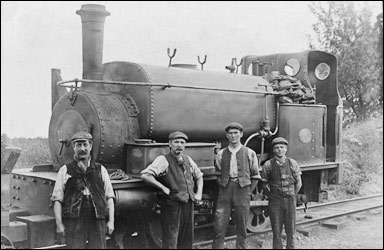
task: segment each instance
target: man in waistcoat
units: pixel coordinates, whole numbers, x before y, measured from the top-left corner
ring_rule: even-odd
[[[194,237],[194,202],[198,202],[202,199],[203,183],[203,174],[191,157],[183,154],[185,148],[185,144],[188,138],[184,133],[177,131],[169,134],[169,143],[170,151],[168,154],[159,156],[145,169],[141,173],[141,178],[146,182],[156,187],[161,190],[165,197],[161,202],[162,246],[163,249],[192,249]],[[194,191],[195,182],[197,186],[196,194]]]
[[[234,209],[233,219],[235,220],[237,234],[236,249],[243,249],[247,248],[246,243],[246,237],[247,233],[246,228],[250,204],[251,194],[256,187],[260,177],[258,167],[258,162],[256,153],[251,149],[242,145],[240,141],[243,135],[243,126],[235,121],[226,126],[225,131],[229,143],[228,147],[222,149],[217,153],[216,160],[216,164],[219,188],[219,193],[215,215],[213,249],[224,249],[224,239],[230,218],[232,209]]]
[[[273,233],[273,249],[283,249],[282,242],[282,229],[284,224],[287,240],[286,249],[294,249],[294,239],[296,215],[296,197],[302,185],[301,178],[301,171],[296,161],[290,158],[286,157],[288,142],[284,137],[278,137],[272,140],[272,145],[274,154],[274,158],[266,162],[263,166],[261,174],[263,182],[267,182],[270,190],[269,193],[269,205],[268,209]]]
[[[66,245],[67,249],[86,249],[86,241],[88,241],[87,248],[94,249],[106,249],[106,234],[112,234],[114,227],[114,201],[115,197],[108,173],[104,166],[91,160],[92,140],[92,135],[87,132],[81,131],[73,135],[71,139],[74,151],[73,161],[66,165],[62,166],[59,170],[51,199],[54,204],[54,211],[56,222],[56,231],[58,236],[65,237]]]

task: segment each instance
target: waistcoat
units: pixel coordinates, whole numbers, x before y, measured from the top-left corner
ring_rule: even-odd
[[[283,197],[291,196],[295,196],[295,190],[294,188],[295,180],[292,174],[291,167],[291,160],[287,157],[283,165],[281,166],[277,165],[276,159],[271,159],[270,161],[272,170],[269,177],[270,178],[269,183],[271,191],[271,196],[279,196],[277,197],[285,196]]]
[[[238,170],[238,174],[239,182],[240,186],[243,187],[249,185],[251,185],[250,168],[250,163],[248,157],[248,151],[246,147],[245,146],[241,146],[240,150],[236,153],[236,158]],[[230,175],[230,167],[231,153],[228,148],[224,149],[221,162],[221,175],[218,180],[219,185],[226,187],[228,183]]]
[[[193,176],[191,170],[191,166],[188,157],[185,155],[182,156],[184,161],[184,163],[179,166],[176,160],[175,155],[170,152],[165,157],[169,164],[168,170],[167,174],[158,178],[159,182],[160,182],[164,185],[170,189],[169,199],[174,201],[178,201],[184,203],[188,203],[189,199],[194,200],[194,183]]]
[[[101,174],[101,165],[92,161],[91,162],[85,173],[78,167],[77,162],[73,161],[73,162],[67,165],[67,173],[71,176],[66,183],[65,187],[63,205],[63,217],[68,218],[78,218],[80,214],[81,207],[83,199],[83,191],[86,185],[90,192],[94,209],[95,209],[96,219],[102,219],[106,218],[107,212],[107,205],[105,196],[104,185]]]

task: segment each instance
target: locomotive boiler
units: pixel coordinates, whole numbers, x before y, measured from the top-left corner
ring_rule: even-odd
[[[154,244],[161,245],[161,233],[157,190],[141,181],[139,173],[159,155],[168,152],[167,135],[173,131],[180,130],[187,134],[190,139],[186,146],[186,153],[192,157],[204,173],[203,201],[195,206],[195,228],[206,227],[213,223],[217,188],[214,162],[215,152],[226,145],[225,125],[233,121],[241,123],[244,127],[243,143],[256,151],[261,165],[272,157],[271,140],[277,136],[285,137],[290,143],[287,154],[298,161],[303,173],[303,186],[300,192],[309,201],[320,201],[326,197],[325,184],[340,184],[342,175],[340,162],[342,105],[337,84],[337,62],[335,56],[321,51],[310,51],[262,56],[249,55],[242,57],[240,73],[235,72],[234,65],[227,67],[231,72],[213,72],[200,70],[190,65],[173,65],[159,66],[119,61],[102,63],[104,23],[109,13],[103,5],[85,4],[76,12],[82,19],[83,53],[83,78],[63,82],[59,69],[52,69],[52,114],[49,127],[49,145],[53,164],[33,166],[32,170],[16,169],[11,173],[11,202],[13,209],[10,213],[10,221],[17,220],[28,228],[28,235],[19,242],[30,248],[53,245],[55,226],[50,198],[58,168],[72,160],[73,149],[70,143],[71,136],[78,131],[85,130],[91,133],[94,139],[92,157],[106,167],[110,174],[123,170],[130,178],[111,180],[116,197],[116,227],[114,238],[120,248],[124,248],[124,239],[134,231],[146,235]],[[249,213],[248,230],[254,232],[265,229],[269,222],[263,210],[268,203],[261,191],[253,196]]]

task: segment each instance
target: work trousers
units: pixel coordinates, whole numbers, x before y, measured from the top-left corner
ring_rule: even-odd
[[[273,234],[273,249],[283,249],[282,240],[282,234],[283,224],[286,232],[287,242],[286,249],[294,249],[294,235],[295,231],[296,211],[296,196],[282,197],[271,197],[269,201],[269,212]]]
[[[64,219],[63,221],[65,226],[66,236],[66,249],[106,249],[106,223],[105,219],[96,219],[95,211],[91,200],[83,199],[79,218],[73,219]],[[88,244],[85,243],[88,239]]]
[[[194,234],[193,226],[194,226],[193,202],[190,200],[186,203],[166,199],[162,201],[161,209],[162,237],[162,249],[192,249]]]
[[[246,228],[248,215],[250,206],[250,202],[251,194],[250,185],[244,187],[240,187],[239,183],[232,182],[228,182],[227,186],[225,187],[220,186],[218,200],[215,214],[214,231],[213,249],[224,249],[224,238],[226,233],[232,210],[234,208],[234,219],[236,226],[237,237],[236,242],[236,249],[246,249],[246,240],[247,232]]]

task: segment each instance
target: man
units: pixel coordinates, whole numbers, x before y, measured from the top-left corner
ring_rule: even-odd
[[[215,215],[213,249],[224,249],[224,239],[231,214],[232,209],[234,209],[234,218],[237,233],[236,248],[241,249],[247,248],[246,243],[246,237],[247,233],[246,228],[250,204],[251,194],[256,187],[260,177],[258,167],[258,162],[256,153],[251,149],[242,145],[240,141],[243,135],[243,126],[235,121],[225,126],[226,136],[229,142],[228,147],[220,150],[216,157],[216,161],[219,189],[219,193]]]
[[[272,145],[274,154],[274,158],[266,162],[263,167],[262,174],[263,182],[267,182],[269,186],[269,212],[273,234],[273,249],[282,249],[282,237],[281,239],[283,224],[287,237],[287,242],[286,249],[294,249],[294,238],[296,214],[296,197],[302,185],[301,178],[301,171],[296,161],[286,156],[288,142],[284,137],[279,137],[272,140]]]
[[[194,234],[193,230],[194,224],[194,202],[200,201],[202,197],[203,183],[203,174],[194,161],[188,156],[183,154],[185,148],[185,144],[188,138],[184,133],[177,131],[169,134],[169,140],[170,152],[166,155],[159,156],[145,169],[141,173],[141,178],[146,182],[160,189],[165,196],[161,203],[162,242],[162,249],[174,249],[178,248],[187,249],[192,249]],[[197,185],[197,192],[194,193],[195,181]]]
[[[104,166],[91,160],[92,140],[92,135],[86,132],[81,131],[73,135],[71,140],[74,150],[74,154],[73,161],[69,164],[62,166],[59,171],[51,199],[54,203],[54,210],[56,221],[56,230],[59,236],[65,236],[67,249],[85,249],[87,240],[88,242],[87,248],[94,249],[106,249],[106,233],[112,234],[114,227],[114,201],[115,197],[108,173]]]

